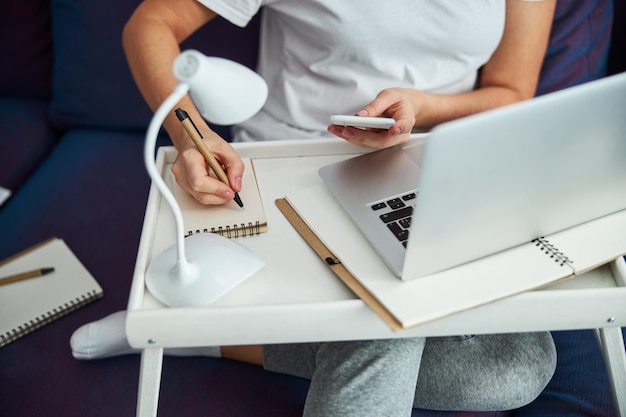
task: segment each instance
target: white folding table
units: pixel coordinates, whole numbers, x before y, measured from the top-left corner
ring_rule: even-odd
[[[520,332],[575,329],[595,329],[612,385],[618,416],[626,417],[626,356],[620,327],[626,325],[626,267],[623,257],[583,275],[541,290],[530,291],[399,332],[392,330],[342,283],[316,255],[275,206],[274,201],[290,191],[319,183],[317,167],[362,152],[363,149],[335,139],[306,140],[234,144],[240,156],[252,158],[270,229],[261,235],[236,239],[266,260],[267,264],[262,270],[213,304],[204,308],[169,308],[157,301],[145,288],[144,274],[151,259],[175,242],[175,224],[169,208],[153,185],[150,191],[129,301],[126,329],[130,345],[142,350],[137,416],[156,417],[164,348],[221,345],[235,345],[369,339],[403,337]],[[156,163],[164,173],[175,159],[176,149],[166,147],[159,150]]]

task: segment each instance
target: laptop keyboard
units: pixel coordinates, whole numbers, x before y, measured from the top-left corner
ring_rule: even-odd
[[[416,197],[416,192],[411,192],[384,201],[375,203],[371,205],[372,210],[376,211],[380,218],[394,236],[406,247],[413,209],[414,200]]]

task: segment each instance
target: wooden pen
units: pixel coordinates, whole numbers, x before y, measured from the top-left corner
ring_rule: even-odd
[[[209,166],[214,172],[220,181],[230,186],[228,178],[221,166],[212,154],[202,139],[202,136],[195,124],[186,111],[185,111],[180,108],[178,108],[174,111],[177,117],[194,143],[197,148],[204,158]],[[233,199],[239,206],[243,208],[243,204],[239,195],[236,191]]]
[[[50,267],[45,268],[41,268],[25,272],[12,275],[6,277],[0,278],[0,286],[20,281],[38,277],[49,274],[49,273],[54,272],[54,268]]]

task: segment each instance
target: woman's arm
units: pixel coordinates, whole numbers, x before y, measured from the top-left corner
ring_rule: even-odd
[[[531,98],[534,96],[544,55],[547,47],[556,0],[531,1],[515,0],[507,0],[505,29],[500,43],[493,55],[480,71],[477,89],[465,93],[449,95],[432,94],[412,89],[394,88],[383,90],[376,98],[357,114],[361,116],[383,116],[395,118],[396,123],[390,130],[379,132],[329,126],[328,131],[358,145],[378,148],[382,148],[406,141],[413,127],[429,129],[440,123]]]
[[[172,72],[173,62],[180,52],[179,44],[197,30],[215,17],[215,13],[194,0],[144,0],[135,11],[124,28],[122,39],[127,60],[135,81],[145,100],[153,111],[168,97],[178,83]],[[172,169],[179,185],[201,202],[207,204],[220,204],[234,198],[234,191],[240,191],[243,171],[243,164],[230,145],[211,130],[200,115],[188,95],[178,105],[187,111],[202,133],[208,146],[223,165],[233,189],[219,181],[208,176],[204,158],[197,150],[173,112],[165,120],[164,125],[179,153],[178,157]]]

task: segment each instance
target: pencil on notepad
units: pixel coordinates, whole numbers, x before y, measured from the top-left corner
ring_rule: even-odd
[[[202,136],[190,117],[187,112],[178,107],[175,111],[177,117],[196,146],[199,151],[203,156],[210,167],[214,172],[220,181],[230,186],[229,181],[225,173],[202,139]],[[243,208],[243,204],[238,193],[235,191],[234,200],[239,206]]]
[[[47,268],[42,268],[12,275],[6,277],[0,278],[0,286],[20,281],[38,277],[49,274],[49,273],[54,272],[54,268],[50,267],[45,267]]]

